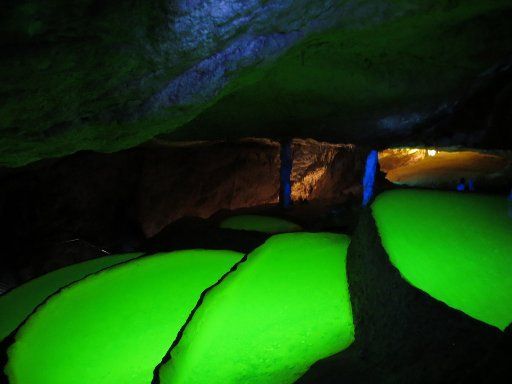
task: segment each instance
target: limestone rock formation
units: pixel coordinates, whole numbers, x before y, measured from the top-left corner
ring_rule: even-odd
[[[353,145],[333,144],[319,142],[312,140],[294,139],[293,144],[293,164],[291,177],[292,187],[292,201],[311,200],[318,199],[332,201],[341,200],[344,195],[361,195],[361,181],[363,177],[366,151]]]
[[[138,210],[138,220],[146,236],[153,236],[168,224],[182,217],[189,216],[206,218],[221,209],[233,209],[278,203],[279,186],[279,144],[268,140],[250,140],[234,144],[225,143],[196,145],[178,148],[152,148],[145,153],[137,202]]]
[[[172,139],[303,136],[340,142],[390,143],[421,136],[423,141],[449,141],[456,144],[502,145],[496,135],[510,120],[510,53],[512,4],[507,0],[415,0],[411,1],[333,0],[175,0],[119,1],[5,0],[0,15],[0,97],[0,164],[18,166],[40,159],[61,156],[85,149],[109,152],[135,146],[161,133]],[[461,127],[457,134],[443,131],[448,121]],[[487,101],[474,110],[474,98]],[[485,124],[465,124],[468,120]]]

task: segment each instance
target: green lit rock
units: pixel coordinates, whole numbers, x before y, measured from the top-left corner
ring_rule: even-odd
[[[115,255],[99,258],[62,268],[32,280],[0,296],[0,332],[0,341],[6,337],[19,326],[26,317],[30,315],[33,310],[49,296],[61,288],[81,279],[88,275],[109,267],[132,259],[141,255],[140,253],[133,253],[124,255]]]
[[[146,256],[92,275],[62,290],[48,299],[27,321],[18,331],[8,351],[8,361],[4,371],[10,384],[75,384],[150,383],[154,368],[171,344],[197,302],[203,290],[215,283],[237,262],[242,258],[242,254],[230,251],[190,250]]]
[[[351,308],[345,272],[345,258],[349,240],[348,236],[325,233],[297,233],[276,235],[254,251],[216,286],[208,292],[161,366],[155,372],[155,381],[161,384],[238,383],[292,383],[316,361],[347,348],[354,340]]]
[[[344,351],[314,364],[296,384],[376,383],[395,384],[464,383],[468,382],[495,383],[510,375],[510,359],[512,355],[512,345],[510,335],[510,327],[504,332],[442,302],[410,284],[391,262],[382,242],[370,209],[362,213],[356,230],[352,237],[347,258],[347,271],[355,328],[355,342]],[[444,231],[443,220],[450,214],[446,211],[444,216],[437,216],[438,232]],[[447,252],[447,267],[453,267]],[[429,207],[432,212],[436,211],[435,204]],[[409,208],[408,214],[414,216],[415,212]],[[407,199],[399,199],[406,207]],[[448,284],[445,289],[453,289]]]
[[[391,260],[406,280],[436,299],[473,317],[503,330],[512,322],[512,220],[508,215],[507,198],[500,196],[490,196],[449,192],[404,190],[384,193],[378,197],[372,207],[383,245]]]

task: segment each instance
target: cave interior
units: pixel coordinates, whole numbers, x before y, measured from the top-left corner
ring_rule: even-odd
[[[378,384],[509,383],[512,376],[512,20],[511,0],[74,0],[4,0],[0,10],[0,319],[0,384],[211,384],[374,383]]]

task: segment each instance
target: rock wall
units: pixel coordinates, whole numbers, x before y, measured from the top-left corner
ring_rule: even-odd
[[[133,250],[144,239],[155,235],[170,223],[185,217],[207,218],[218,211],[277,204],[279,189],[279,143],[264,139],[247,139],[234,142],[203,142],[172,144],[161,141],[153,141],[137,148],[112,154],[82,152],[62,159],[47,161],[18,169],[3,169],[0,173],[0,215],[4,229],[1,233],[0,252],[11,267],[17,270],[30,266],[20,278],[24,279],[43,272],[102,253],[102,248],[112,253]],[[353,147],[298,140],[294,143],[295,163],[294,170],[297,198],[326,200],[334,203],[348,194],[357,194],[361,170],[360,151]]]
[[[233,209],[278,203],[279,189],[279,144],[269,140],[246,140],[235,144],[223,143],[186,146],[178,148],[168,147],[159,147],[146,152],[144,157],[137,201],[137,217],[145,236],[153,236],[170,223],[182,217],[191,216],[206,218],[221,209]]]
[[[313,140],[293,139],[293,165],[291,178],[292,184],[292,199],[296,201],[317,199],[335,201],[342,199],[346,194],[361,195],[361,181],[363,176],[366,152],[356,146],[348,144],[332,144]]]

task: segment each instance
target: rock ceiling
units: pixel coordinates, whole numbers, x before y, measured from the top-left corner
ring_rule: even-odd
[[[0,60],[0,164],[16,167],[43,158],[61,156],[84,149],[114,151],[138,145],[160,134],[168,140],[214,139],[254,136],[278,138],[292,136],[379,146],[415,142],[432,144],[498,147],[512,145],[512,72],[510,68],[512,49],[512,2],[508,0],[315,0],[180,0],[110,1],[90,0],[66,1],[6,0],[0,15],[0,43],[3,51]]]

